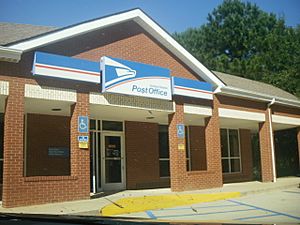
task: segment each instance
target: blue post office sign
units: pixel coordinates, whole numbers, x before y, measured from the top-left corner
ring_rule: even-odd
[[[166,68],[151,65],[119,59],[107,57],[102,57],[100,65],[101,65],[102,81],[102,92],[107,92],[123,94],[151,98],[170,100],[172,99],[171,81],[170,74],[170,70]]]
[[[88,133],[89,131],[89,121],[88,116],[78,116],[78,132],[81,133]]]
[[[185,138],[185,128],[184,124],[177,124],[177,137],[180,138]]]

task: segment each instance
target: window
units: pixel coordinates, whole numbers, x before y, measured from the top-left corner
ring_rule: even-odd
[[[191,171],[191,155],[190,146],[189,127],[187,126],[185,126],[185,141],[186,157],[186,166],[187,171]]]
[[[169,177],[170,175],[170,170],[169,151],[169,145],[168,130],[168,126],[166,125],[159,125],[159,163],[160,173],[160,177]]]
[[[123,123],[118,121],[102,121],[102,130],[113,131],[123,131]]]
[[[70,117],[62,116],[45,115],[35,114],[27,114],[25,120],[26,132],[26,136],[24,172],[25,176],[68,176],[71,174],[70,151]]]
[[[221,142],[222,162],[222,169],[223,173],[234,173],[241,172],[241,165],[240,146],[239,133],[237,129],[221,129]]]

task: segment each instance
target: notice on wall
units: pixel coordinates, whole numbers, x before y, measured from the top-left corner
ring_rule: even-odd
[[[185,145],[183,144],[178,144],[178,150],[185,150]]]
[[[70,152],[69,148],[65,147],[49,147],[48,150],[48,156],[66,157],[69,157]]]
[[[89,145],[88,136],[78,136],[78,138],[79,148],[84,149],[88,149]]]

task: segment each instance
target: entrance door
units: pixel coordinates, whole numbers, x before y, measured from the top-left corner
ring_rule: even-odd
[[[105,134],[105,132],[102,136],[102,184],[103,190],[118,190],[125,189],[125,184],[124,161],[123,140],[123,136],[120,134]]]

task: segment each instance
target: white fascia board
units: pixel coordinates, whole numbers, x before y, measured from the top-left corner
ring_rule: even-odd
[[[184,104],[184,113],[187,114],[201,115],[206,116],[212,116],[212,108],[207,106],[203,106],[188,104]]]
[[[253,121],[264,122],[265,120],[265,114],[263,113],[251,112],[239,110],[229,109],[223,108],[219,108],[219,117],[226,118],[238,119],[249,120]]]
[[[284,124],[291,125],[300,126],[300,118],[291,117],[287,116],[276,115],[272,115],[272,122],[275,123]]]
[[[46,45],[54,42],[59,41],[89,32],[115,24],[130,20],[134,20],[136,22],[152,35],[163,45],[179,58],[194,71],[203,79],[207,82],[211,83],[215,86],[224,86],[224,83],[220,80],[209,70],[203,65],[194,57],[177,42],[165,31],[157,24],[150,18],[139,9],[134,10],[118,14],[92,21],[81,24],[55,32],[39,37],[26,41],[16,44],[9,46],[23,51],[28,51],[32,49]]]
[[[275,104],[287,105],[288,106],[300,108],[300,101],[297,101],[283,98],[271,96],[269,95],[257,93],[241,89],[225,86],[220,88],[219,88],[214,92],[215,94],[228,95],[233,96],[246,98],[260,101],[267,102],[272,102],[275,97]]]
[[[21,58],[22,51],[20,50],[8,47],[0,46],[0,61],[5,61],[18,63]]]
[[[219,79],[208,69],[202,64],[193,56],[176,41],[163,29],[150,18],[141,11],[139,9],[138,13],[138,17],[134,19],[137,23],[141,26],[153,36],[160,41],[161,45],[162,44],[181,60],[194,71],[203,79],[207,82],[211,83],[215,86],[225,86],[225,84]]]
[[[126,21],[126,20],[130,20],[137,16],[137,10],[134,10],[118,14],[107,17],[101,18],[100,19],[84,23],[68,28],[64,29],[39,37],[25,41],[20,43],[14,44],[9,47],[13,48],[18,49],[25,52],[35,48],[50,44],[54,42],[60,41],[69,38],[89,32],[115,24]]]

